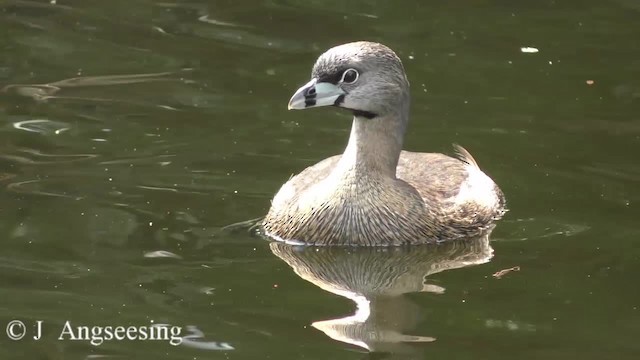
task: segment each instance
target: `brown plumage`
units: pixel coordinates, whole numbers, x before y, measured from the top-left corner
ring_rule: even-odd
[[[289,107],[298,109],[332,105],[351,110],[355,114],[348,145],[343,154],[331,157],[307,168],[284,184],[273,200],[272,205],[263,223],[265,233],[274,239],[318,245],[357,245],[378,246],[428,243],[478,235],[491,226],[504,212],[504,197],[496,184],[482,172],[471,155],[463,147],[455,146],[459,158],[433,153],[419,153],[402,151],[403,138],[408,120],[409,98],[409,86],[400,60],[393,51],[381,44],[366,42],[357,42],[334,47],[319,57],[312,72],[312,80],[297,91],[291,99]]]

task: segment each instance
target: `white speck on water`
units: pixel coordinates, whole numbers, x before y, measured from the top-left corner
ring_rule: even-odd
[[[540,50],[534,47],[521,47],[520,49],[522,53],[538,53],[539,51]]]

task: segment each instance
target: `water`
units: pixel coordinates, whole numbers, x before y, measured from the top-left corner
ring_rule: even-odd
[[[640,294],[636,278],[640,270],[640,190],[640,59],[640,4],[636,1],[441,2],[325,1],[118,1],[6,1],[0,2],[0,179],[1,183],[0,329],[16,318],[27,324],[27,337],[17,342],[0,335],[0,354],[3,359],[167,358],[172,359],[310,359],[415,358],[634,359],[640,354]],[[453,141],[467,147],[506,193],[510,211],[487,242],[426,252],[324,250],[282,249],[250,234],[242,223],[263,216],[274,193],[290,175],[343,149],[349,130],[349,117],[330,108],[288,113],[285,105],[293,91],[307,80],[312,63],[320,52],[335,44],[358,39],[380,40],[395,49],[404,61],[412,87],[412,119],[405,147],[412,150],[450,152]],[[105,341],[97,347],[84,340],[57,340],[67,320],[74,326],[145,326],[167,324],[183,327],[184,343],[174,347],[167,341]],[[33,341],[36,321],[42,321],[42,339]],[[499,279],[491,274],[519,266]]]

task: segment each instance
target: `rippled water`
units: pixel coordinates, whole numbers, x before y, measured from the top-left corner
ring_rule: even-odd
[[[439,2],[431,1],[217,1],[85,0],[51,1],[7,0],[0,3],[0,203],[2,246],[0,261],[0,329],[16,318],[27,324],[27,337],[17,342],[0,335],[0,354],[3,359],[80,359],[104,358],[238,359],[417,358],[636,359],[640,351],[640,296],[636,276],[640,271],[640,162],[640,4],[636,1]],[[452,142],[466,146],[507,195],[510,211],[488,239],[427,250],[313,250],[271,244],[249,233],[251,221],[265,214],[274,193],[291,174],[343,149],[349,129],[348,116],[331,109],[288,113],[285,105],[293,91],[308,78],[312,63],[320,52],[334,44],[361,39],[380,40],[395,49],[404,61],[412,87],[412,119],[405,147],[412,150],[450,152]],[[178,347],[166,341],[106,341],[97,347],[86,341],[57,340],[66,321],[78,326],[181,326],[186,337]],[[42,321],[42,339],[33,341],[36,321]],[[492,274],[514,268],[498,278]]]

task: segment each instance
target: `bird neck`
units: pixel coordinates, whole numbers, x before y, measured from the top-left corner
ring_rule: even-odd
[[[396,178],[396,169],[403,144],[404,135],[408,118],[407,110],[371,118],[367,118],[363,116],[354,116],[348,144],[338,164],[336,171],[357,175],[379,175],[391,178]]]

